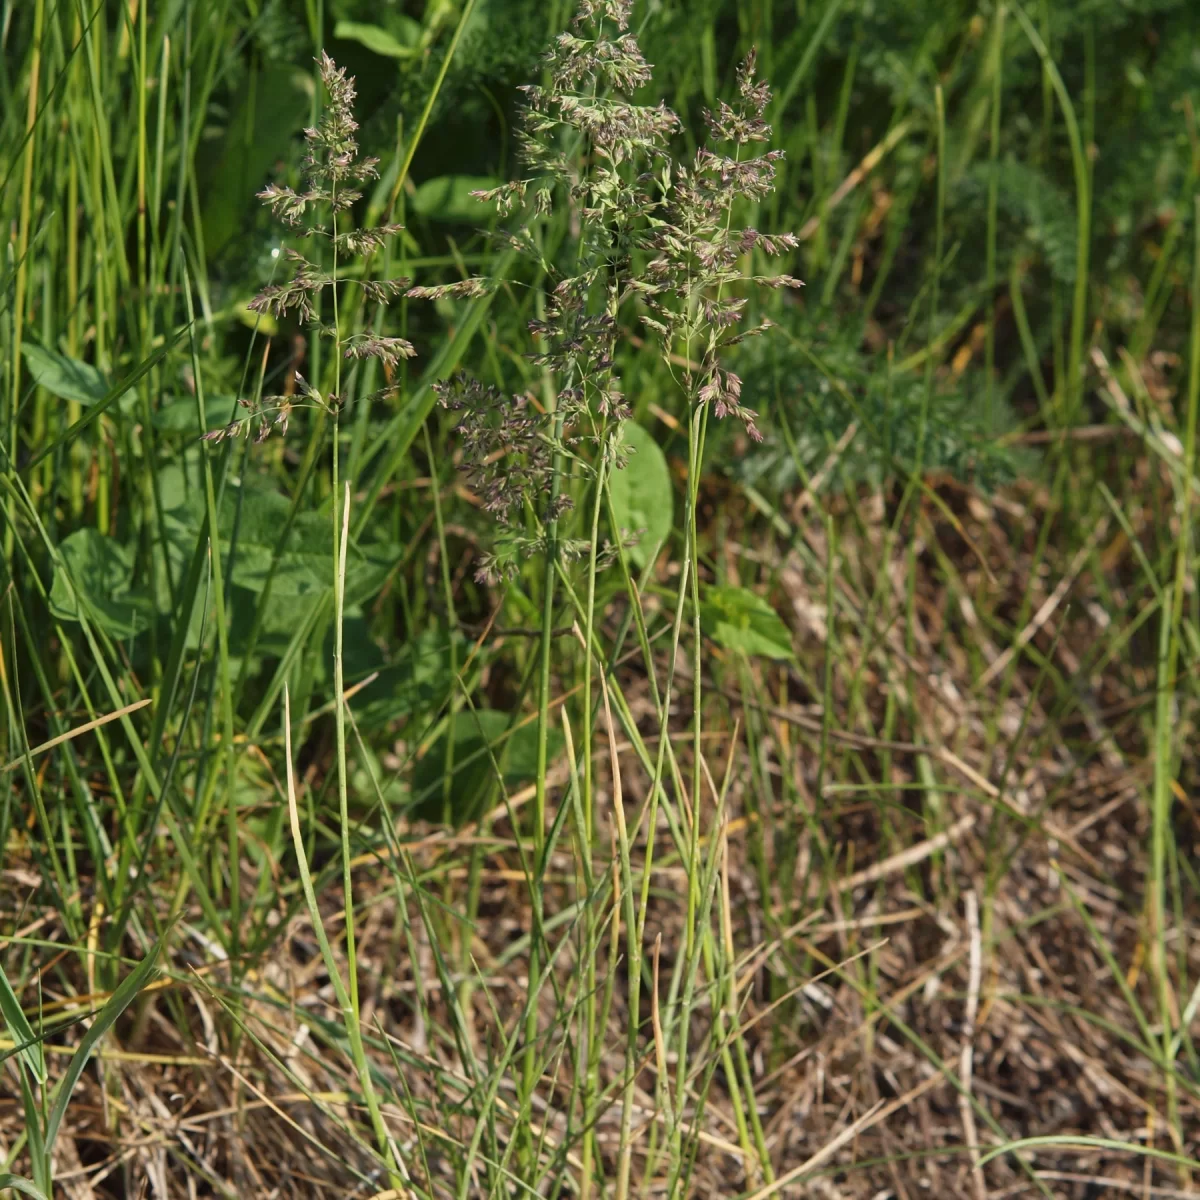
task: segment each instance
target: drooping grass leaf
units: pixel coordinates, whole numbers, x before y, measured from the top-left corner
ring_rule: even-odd
[[[12,1174],[0,1174],[0,1192],[7,1190],[14,1190],[34,1198],[34,1200],[49,1200],[44,1192],[29,1181],[19,1176]]]
[[[409,209],[431,220],[465,223],[472,222],[487,222],[492,214],[492,207],[470,196],[471,191],[493,189],[503,182],[493,176],[449,175],[427,180],[417,187],[409,202]]]
[[[40,1084],[45,1084],[46,1075],[37,1037],[27,1019],[16,994],[8,980],[4,970],[0,966],[0,1014],[23,1062],[34,1079]]]
[[[56,1136],[70,1101],[71,1095],[95,1047],[150,979],[162,945],[162,940],[155,944],[136,968],[115,990],[100,1010],[69,1061],[65,1072],[55,1089],[54,1100],[45,1130],[44,1153],[48,1156],[52,1153]]]
[[[410,58],[419,51],[422,28],[418,22],[408,16],[400,15],[393,19],[394,33],[377,25],[344,20],[337,21],[334,30],[335,38],[355,41],[378,55],[393,58]]]

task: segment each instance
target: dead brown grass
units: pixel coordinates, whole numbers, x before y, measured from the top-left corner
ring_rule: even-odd
[[[770,587],[789,609],[802,669],[754,669],[710,656],[710,767],[718,776],[737,728],[722,894],[738,964],[739,1016],[776,1183],[743,1161],[720,1066],[699,1121],[691,1196],[863,1198],[1054,1196],[1192,1196],[1186,1172],[1118,1150],[1054,1146],[977,1165],[980,1154],[1008,1139],[1048,1135],[1096,1137],[1200,1156],[1200,1084],[1180,1057],[1171,1121],[1165,1071],[1151,1057],[1125,994],[1134,996],[1157,1029],[1146,913],[1149,755],[1145,732],[1154,672],[1138,633],[1119,645],[1114,634],[1142,605],[1133,548],[1117,526],[1100,522],[1072,552],[1033,559],[1047,498],[1030,489],[991,502],[946,485],[946,513],[928,504],[903,538],[891,540],[882,502],[838,517],[833,616],[824,607],[831,552],[819,521],[803,516],[795,545],[726,541],[718,568]],[[60,1149],[61,1187],[70,1197],[299,1197],[385,1194],[386,1183],[348,1121],[352,1076],[321,1024],[334,1018],[332,992],[306,918],[281,896],[272,947],[251,966],[227,964],[182,927],[164,985],[146,995],[80,1086]],[[479,1092],[439,989],[428,934],[386,870],[368,856],[356,869],[363,1026],[376,1038],[375,1062],[412,1102],[384,1113],[415,1175],[445,1178],[444,1154],[470,1140]],[[530,910],[508,817],[499,812],[480,831],[403,833],[428,893],[455,905],[473,852],[481,856],[479,915],[473,934],[449,918],[441,954],[477,967],[460,981],[477,1062],[497,1053],[522,1013]],[[662,1177],[639,1174],[662,1134],[654,1082],[666,1059],[653,1027],[680,949],[683,884],[678,864],[660,850],[653,869],[646,934],[659,983],[654,1005],[643,1004],[645,1051],[636,1084],[636,1178],[655,1196]],[[532,1122],[546,1159],[559,1155],[570,1178],[579,1164],[565,1108],[571,1075],[563,1009],[547,988],[541,1027],[560,1069],[544,1076]],[[1196,898],[1183,881],[1169,932],[1174,1023],[1200,970]],[[9,934],[61,939],[54,915],[30,906],[42,883],[28,865],[12,865],[2,879]],[[615,1145],[625,1035],[624,984],[616,988],[601,1074],[613,1104],[599,1120],[600,1149]],[[549,919],[578,899],[571,854],[553,862],[543,900]],[[23,1118],[9,1069],[0,1078],[0,1158],[22,1136]],[[1177,784],[1180,853],[1195,844],[1194,759]],[[631,665],[622,686],[648,737],[656,726],[646,686]],[[639,807],[646,778],[620,745],[626,811]],[[87,1006],[63,991],[45,950],[43,1003]],[[601,750],[601,838],[609,840],[611,765]],[[568,994],[582,967],[570,944],[558,958],[559,987]],[[506,1136],[514,1127],[514,1090],[502,1085],[496,1102]],[[706,1047],[712,1004],[702,1000],[693,1025],[696,1047]],[[325,927],[334,938],[344,921],[332,888]],[[713,1063],[693,1062],[693,1103]],[[418,988],[432,1020],[418,1019]]]

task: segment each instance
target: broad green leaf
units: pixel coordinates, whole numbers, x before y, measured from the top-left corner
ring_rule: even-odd
[[[16,1046],[23,1062],[34,1079],[40,1084],[45,1084],[46,1076],[38,1039],[27,1019],[18,998],[10,984],[2,967],[0,967],[0,1011],[6,1027]]]
[[[233,317],[246,327],[256,331],[261,337],[273,337],[278,333],[279,327],[278,320],[269,313],[256,311],[250,308],[248,303],[237,303],[231,310]]]
[[[790,660],[794,657],[790,630],[767,601],[748,589],[734,586],[708,587],[701,609],[702,628],[715,642],[727,650],[779,660]]]
[[[149,981],[162,945],[161,940],[154,945],[134,971],[120,984],[97,1014],[68,1063],[65,1073],[55,1088],[53,1104],[45,1130],[44,1153],[49,1157],[52,1153],[58,1130],[70,1101],[71,1095],[95,1047],[135,997]]]
[[[625,468],[612,471],[609,480],[610,496],[617,523],[628,535],[641,531],[638,542],[628,548],[629,558],[641,568],[655,557],[670,534],[673,524],[674,494],[668,465],[662,450],[649,432],[632,421],[626,421],[622,428],[622,439],[633,452]]]
[[[302,513],[297,516],[276,568],[272,588],[272,603],[289,602],[289,598],[309,598],[333,588],[333,538],[329,518],[321,513]],[[238,534],[237,553],[231,574],[233,583],[255,593],[264,590],[274,551],[288,508],[287,499],[272,492],[270,502],[264,500],[264,492],[249,493]],[[394,546],[351,545],[347,551],[346,604],[353,604],[376,592],[401,554]],[[227,525],[221,512],[222,552],[227,552],[232,530],[232,519]]]
[[[537,725],[532,721],[514,729],[507,742],[507,752],[501,764],[506,786],[510,788],[523,785],[535,779],[537,775]],[[553,762],[564,747],[564,738],[561,730],[553,725],[547,730],[547,763]]]
[[[417,763],[413,775],[414,816],[426,820],[443,822],[457,828],[482,816],[497,797],[493,755],[500,768],[506,789],[526,782],[535,776],[537,757],[537,728],[533,723],[508,730],[514,719],[510,714],[497,710],[477,708],[460,710],[452,719],[448,733],[444,733]],[[448,787],[446,783],[447,736],[453,738],[453,765]],[[550,755],[557,754],[562,744],[562,734],[552,728],[549,739]]]
[[[202,223],[206,250],[210,257],[219,253],[245,227],[246,213],[259,202],[254,198],[270,178],[277,162],[286,158],[292,135],[303,125],[309,102],[303,92],[305,78],[289,65],[274,63],[248,71],[231,103],[229,120],[221,137],[201,143],[201,160],[197,172],[202,192]]]
[[[128,395],[132,399],[131,387],[167,357],[188,330],[185,326],[163,341],[156,351],[137,365],[127,376],[112,387],[63,433],[45,443],[21,468],[24,473],[31,472],[36,466],[72,440],[79,433],[103,414],[111,405],[123,403]]]
[[[421,25],[411,18],[402,15],[393,19],[396,35],[377,25],[343,20],[337,22],[334,29],[335,38],[355,41],[381,56],[395,58],[410,58],[420,49]]]
[[[132,550],[91,527],[84,527],[68,537],[57,547],[63,563],[55,567],[50,594],[50,609],[59,620],[79,621],[81,617],[79,598],[83,600],[86,614],[111,637],[122,640],[136,636],[147,628],[153,619],[154,607],[147,590],[133,587],[134,556]]]
[[[471,191],[492,189],[499,186],[503,181],[493,177],[462,175],[447,175],[428,180],[418,186],[408,201],[408,209],[431,220],[462,223],[487,221],[494,213],[493,207],[470,196]]]
[[[237,523],[236,557],[231,572],[232,584],[255,594],[263,591],[291,503],[266,480],[249,474],[239,486],[227,486],[218,516],[221,553],[227,556]],[[285,614],[293,613],[298,598],[307,600],[330,590],[333,584],[333,534],[328,511],[300,513],[295,519],[282,550],[272,583],[271,604]],[[206,513],[204,494],[194,479],[179,469],[163,470],[160,485],[167,533],[172,542],[189,553],[200,530],[205,527]],[[394,545],[361,540],[347,549],[346,603],[351,606],[376,592],[401,554]],[[239,496],[242,510],[238,518]]]
[[[205,396],[205,407],[206,425],[204,430],[199,430],[197,422],[197,406],[194,398],[186,397],[161,403],[153,415],[154,428],[164,432],[187,434],[198,437],[203,433],[224,426],[237,417],[246,415],[245,411],[236,407],[233,397],[225,395]]]
[[[509,726],[509,715],[501,711],[479,708],[474,710],[464,709],[452,715],[447,732],[437,739],[415,766],[413,776],[414,816],[419,819],[444,823],[456,828],[478,818],[487,810],[495,790],[495,774],[487,748],[490,742],[497,761],[504,756],[504,744],[497,744]],[[451,773],[447,781],[447,741],[452,743]]]
[[[253,650],[258,657],[278,657],[285,653],[297,629],[310,621],[313,607],[320,601],[322,593],[315,593],[309,597],[285,596],[275,598],[273,590],[260,624]],[[255,621],[257,608],[261,602],[261,592],[234,585],[230,588],[229,615],[230,654],[241,658],[251,649],[249,640]],[[332,660],[317,665],[318,672],[323,679],[326,668],[332,672]],[[352,679],[348,668],[347,678]]]
[[[98,368],[38,345],[26,343],[22,347],[29,373],[36,383],[60,399],[77,402],[85,407],[90,407],[103,401],[110,391],[111,383]],[[130,390],[117,401],[123,407],[134,399],[134,395]]]
[[[379,728],[402,718],[432,714],[447,702],[455,687],[450,670],[450,632],[434,627],[424,629],[397,649],[389,647],[386,655],[369,635],[365,618],[348,615],[343,628],[345,673],[347,682],[351,683],[377,670],[378,677],[354,698],[355,722],[362,730]],[[455,631],[453,638],[459,647],[458,662],[463,662],[467,653],[465,639]]]

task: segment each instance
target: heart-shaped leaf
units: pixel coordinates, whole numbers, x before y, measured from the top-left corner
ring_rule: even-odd
[[[249,474],[239,486],[227,486],[218,514],[219,534],[222,554],[227,556],[237,527],[236,554],[230,575],[234,585],[258,594],[264,590],[274,556],[290,510],[290,501],[266,480]],[[272,586],[272,603],[294,605],[296,598],[310,598],[333,588],[333,536],[330,515],[320,512],[300,512],[293,521],[275,569]],[[206,506],[202,491],[182,470],[164,470],[161,477],[165,527],[170,539],[190,551],[200,530],[205,527]],[[401,554],[396,546],[363,539],[347,548],[346,604],[353,605],[376,592]]]
[[[271,178],[278,160],[286,158],[287,148],[295,131],[302,125],[306,104],[301,95],[305,79],[286,62],[266,63],[246,71],[235,94],[229,100],[229,119],[219,136],[201,141],[196,170],[202,198],[201,216],[206,250],[210,256],[221,253],[245,228],[246,214],[255,204],[254,194]]]
[[[452,715],[449,726],[415,765],[413,776],[413,816],[419,819],[446,824],[458,828],[486,812],[495,789],[496,776],[492,763],[492,755],[498,762],[506,752],[502,739],[508,728],[509,716],[502,711],[478,708],[459,711]]]

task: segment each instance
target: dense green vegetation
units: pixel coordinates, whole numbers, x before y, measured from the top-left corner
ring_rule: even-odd
[[[1198,1017],[1196,445],[1200,395],[1200,11],[1192,0],[638,0],[541,0],[9,0],[0,19],[0,208],[8,235],[0,316],[0,1187],[36,1196],[909,1196],[1188,1194],[1200,1165]]]

